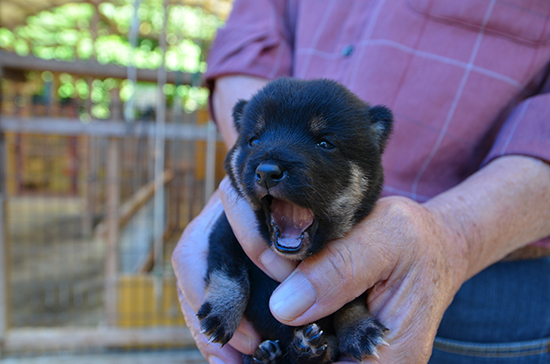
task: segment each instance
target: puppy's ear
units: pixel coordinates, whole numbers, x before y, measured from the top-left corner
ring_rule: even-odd
[[[390,134],[391,134],[393,123],[393,115],[391,111],[386,107],[381,105],[377,105],[369,109],[371,120],[371,128],[373,132],[377,139],[378,144],[381,152],[383,152]]]
[[[234,124],[237,130],[237,132],[240,132],[241,127],[241,123],[243,111],[248,101],[241,99],[234,105],[232,115],[234,123]]]

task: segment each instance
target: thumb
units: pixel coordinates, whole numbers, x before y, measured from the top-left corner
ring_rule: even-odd
[[[270,277],[280,282],[289,276],[295,267],[295,263],[276,254],[273,250],[269,248],[264,239],[259,233],[257,219],[253,210],[246,200],[240,197],[231,184],[228,177],[225,177],[219,185],[219,191],[226,215],[236,237],[248,257],[263,271]]]
[[[317,320],[333,313],[349,302],[363,293],[377,282],[388,277],[391,272],[388,268],[387,260],[383,263],[375,257],[380,257],[368,243],[364,241],[365,231],[363,227],[358,226],[344,238],[330,242],[320,253],[303,261],[297,268],[275,291],[270,300],[270,308],[275,318],[288,325],[303,325]]]

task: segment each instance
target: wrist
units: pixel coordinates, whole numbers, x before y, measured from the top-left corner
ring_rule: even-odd
[[[230,149],[234,144],[237,138],[238,134],[233,122],[232,113],[234,105],[241,99],[247,100],[256,92],[264,86],[269,81],[266,79],[245,75],[228,75],[216,79],[215,87],[213,91],[212,104],[212,109],[216,118],[219,130],[225,142],[227,149]]]
[[[470,269],[472,264],[471,257],[471,248],[468,234],[465,228],[466,224],[463,216],[461,210],[457,210],[454,205],[445,200],[432,199],[423,204],[434,220],[434,223],[440,231],[442,248],[448,262],[449,269],[452,273],[457,291],[464,282],[471,277]]]

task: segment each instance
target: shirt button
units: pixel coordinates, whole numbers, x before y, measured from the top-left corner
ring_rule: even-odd
[[[341,54],[343,57],[347,57],[351,55],[353,53],[354,49],[355,48],[351,45],[347,45],[342,49]]]

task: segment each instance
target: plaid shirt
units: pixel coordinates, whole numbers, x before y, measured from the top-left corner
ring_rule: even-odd
[[[216,77],[233,74],[246,74],[272,79],[282,76],[305,78],[329,78],[340,82],[371,104],[385,104],[395,113],[394,130],[383,157],[386,179],[384,195],[401,195],[422,202],[458,184],[491,160],[502,155],[517,154],[531,156],[550,162],[550,98],[548,76],[550,60],[550,0],[302,0],[235,0],[233,11],[225,27],[220,30],[210,53],[206,80],[212,89]],[[550,246],[550,238],[538,243]]]

